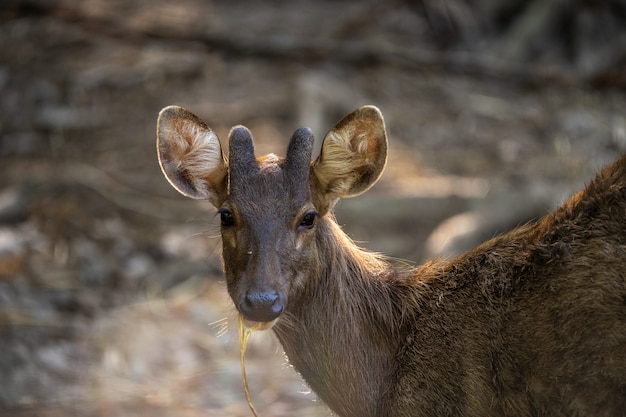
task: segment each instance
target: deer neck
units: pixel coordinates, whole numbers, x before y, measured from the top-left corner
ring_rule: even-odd
[[[396,347],[392,341],[398,339],[391,334],[396,327],[390,322],[398,317],[392,310],[394,304],[385,296],[389,293],[385,277],[390,274],[390,266],[377,255],[359,249],[333,221],[327,221],[319,231],[318,246],[320,262],[308,278],[309,285],[297,308],[289,309],[273,328],[291,363],[323,401],[341,416],[355,416],[364,417],[376,414],[376,405],[381,395],[380,389],[386,385],[385,380],[389,375],[390,360]]]

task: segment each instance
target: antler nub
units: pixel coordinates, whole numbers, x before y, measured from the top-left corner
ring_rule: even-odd
[[[240,125],[232,128],[229,137],[229,160],[230,182],[245,181],[259,171],[259,165],[255,156],[253,140],[250,131],[245,127]]]
[[[288,148],[285,161],[285,169],[290,172],[290,176],[297,178],[296,183],[301,184],[307,181],[309,176],[312,150],[313,147],[314,137],[312,132],[309,128],[303,127],[296,130],[292,136]]]

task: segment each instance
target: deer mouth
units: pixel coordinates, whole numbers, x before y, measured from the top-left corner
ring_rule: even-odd
[[[265,322],[254,321],[246,319],[244,315],[243,320],[244,327],[252,331],[261,331],[270,330],[273,326],[277,320],[277,319],[271,321]]]

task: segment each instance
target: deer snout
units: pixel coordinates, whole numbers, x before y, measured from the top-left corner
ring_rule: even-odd
[[[278,292],[265,290],[257,291],[250,290],[245,295],[239,306],[241,312],[247,320],[258,322],[270,322],[278,318],[283,311],[284,307],[284,303],[283,298]]]

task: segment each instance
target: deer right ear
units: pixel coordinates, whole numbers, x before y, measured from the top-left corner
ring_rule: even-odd
[[[324,138],[320,155],[312,166],[318,202],[321,206],[322,211],[327,210],[338,198],[352,197],[363,193],[375,183],[383,172],[387,155],[387,143],[385,125],[381,112],[375,106],[363,106],[354,111],[339,122]]]
[[[218,208],[221,204],[226,194],[227,182],[227,164],[222,152],[220,143],[216,135],[205,123],[192,113],[178,106],[169,106],[160,111],[157,123],[157,147],[159,162],[163,173],[174,188],[184,195],[196,199],[207,199]]]

